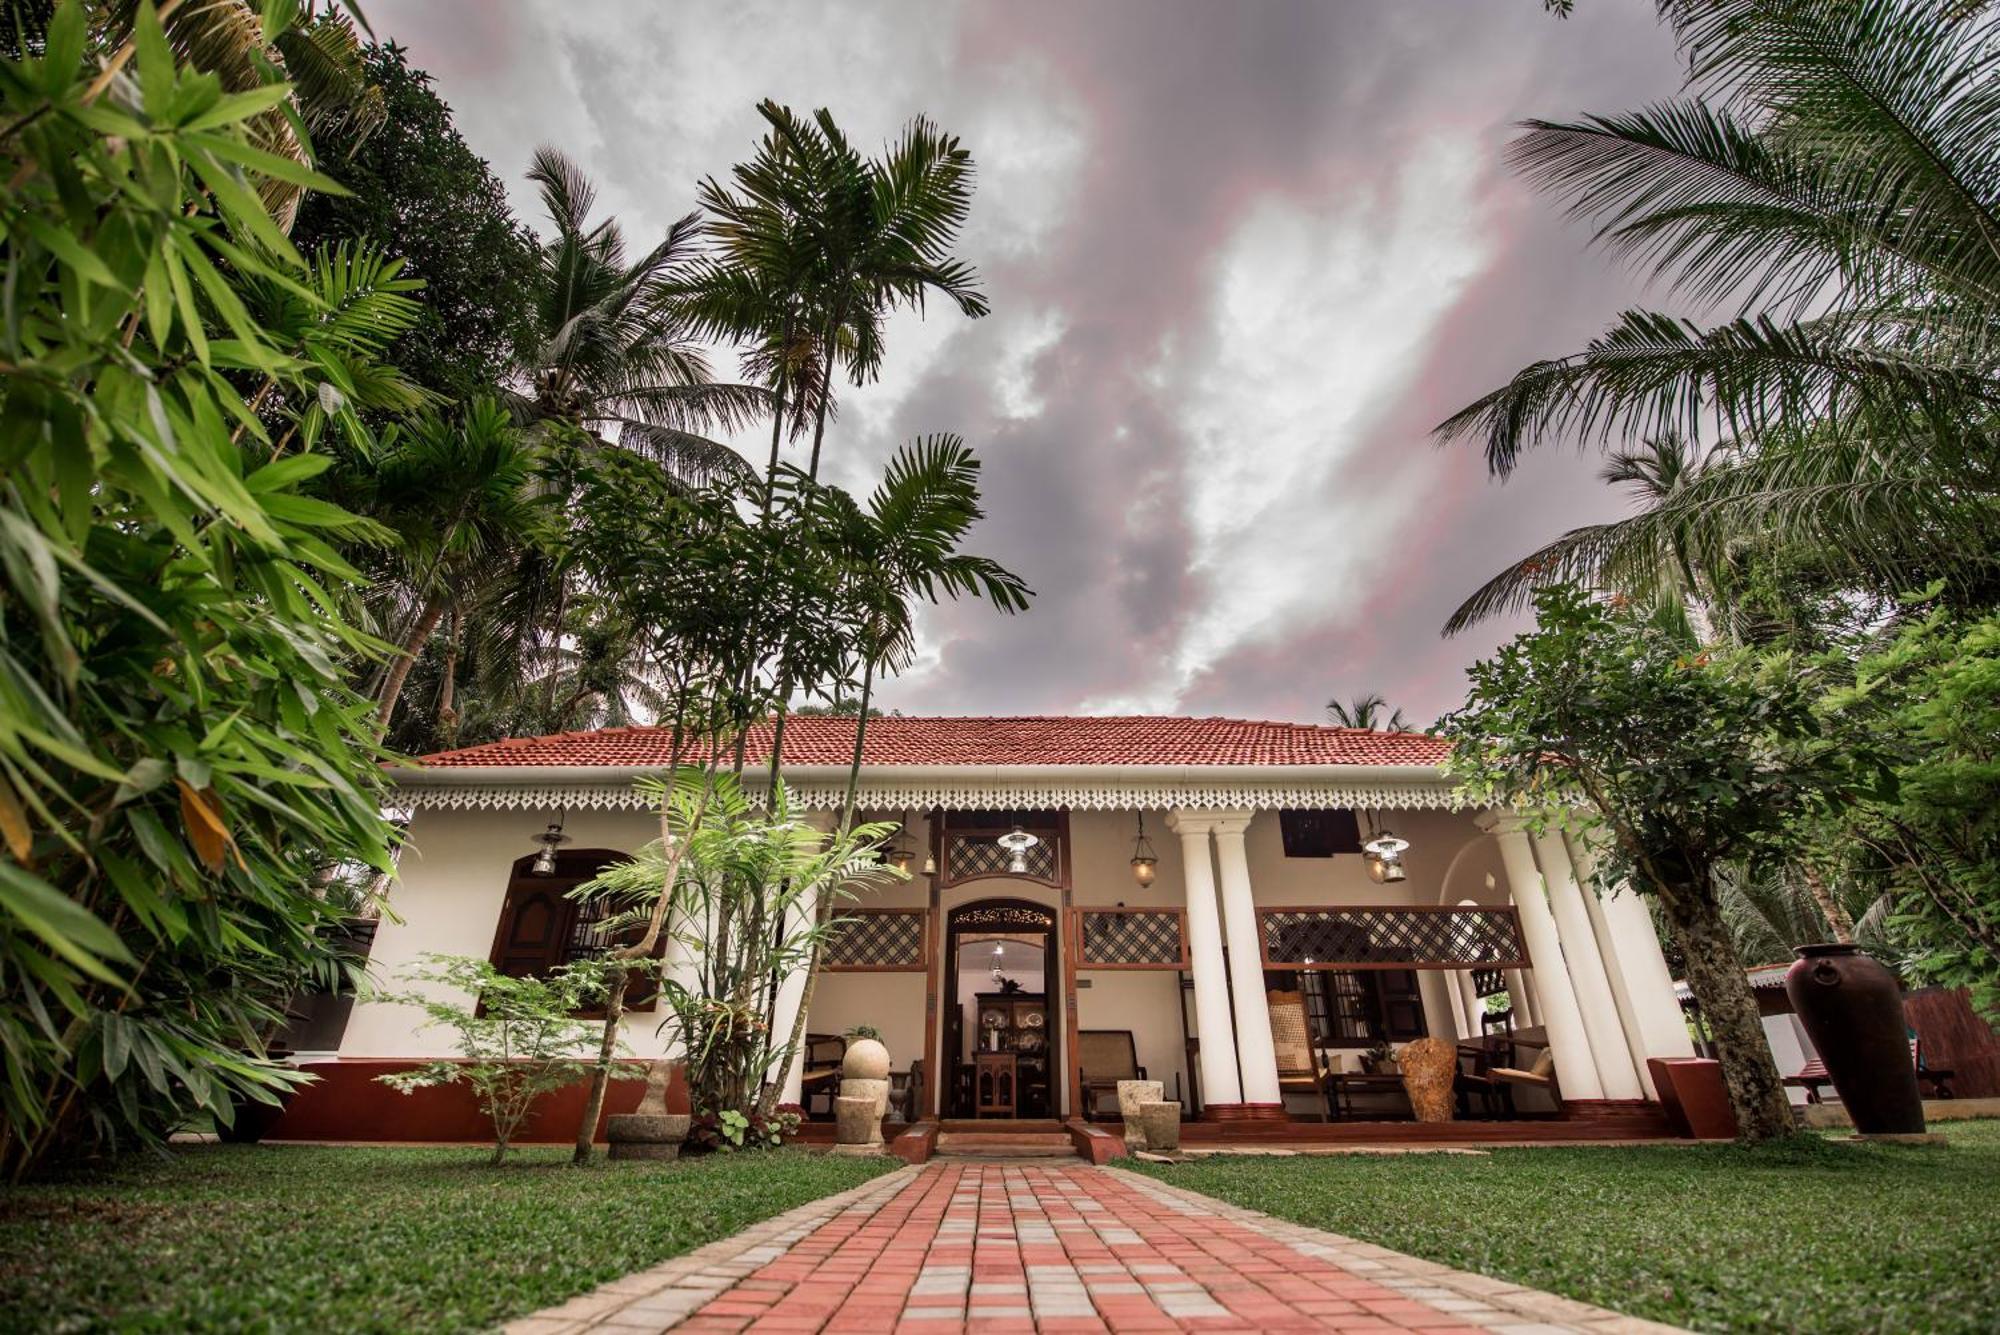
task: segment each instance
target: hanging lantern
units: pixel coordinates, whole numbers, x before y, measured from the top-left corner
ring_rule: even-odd
[[[906,814],[904,821],[900,824],[886,856],[886,861],[900,871],[907,873],[914,862],[914,854],[907,840],[908,823]]]
[[[572,840],[563,833],[565,810],[560,808],[557,814],[542,834],[536,836],[536,842],[542,846],[531,865],[531,875],[548,876],[555,874],[557,867],[557,849]]]
[[[1405,880],[1407,875],[1402,856],[1411,844],[1384,827],[1374,834],[1363,846],[1368,858],[1371,878],[1379,883],[1398,882]]]
[[[1038,837],[1024,830],[1017,819],[1010,831],[996,839],[996,844],[1010,855],[1007,868],[1010,873],[1023,874],[1028,872],[1026,857],[1027,851],[1042,842]]]
[[[1148,887],[1154,882],[1157,872],[1157,856],[1144,830],[1143,812],[1138,813],[1137,834],[1130,863],[1135,881],[1141,887]]]

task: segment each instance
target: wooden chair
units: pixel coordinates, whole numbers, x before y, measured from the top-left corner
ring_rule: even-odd
[[[1544,1046],[1539,1052],[1529,1067],[1525,1069],[1507,1066],[1493,1066],[1488,1071],[1489,1077],[1507,1087],[1506,1097],[1509,1113],[1513,1110],[1513,1089],[1518,1088],[1538,1088],[1547,1091],[1559,1112],[1561,1108],[1561,1100],[1552,1051]]]
[[[801,1104],[808,1119],[823,1117],[829,1120],[834,1116],[833,1100],[837,1094],[847,1041],[842,1036],[808,1033],[805,1039],[805,1059],[801,1085]],[[815,1110],[815,1102],[824,1100],[823,1111]]]
[[[1084,1116],[1090,1120],[1098,1120],[1101,1100],[1107,1093],[1115,1099],[1117,1083],[1122,1080],[1143,1080],[1148,1078],[1145,1068],[1137,1063],[1133,1031],[1127,1030],[1083,1030],[1078,1033],[1077,1054],[1080,1080],[1084,1095]]]
[[[1281,1100],[1286,1093],[1311,1093],[1318,1103],[1316,1114],[1322,1121],[1329,1117],[1327,1077],[1329,1073],[1319,1060],[1312,1046],[1303,993],[1294,991],[1275,990],[1267,993],[1267,1004],[1277,1065]]]

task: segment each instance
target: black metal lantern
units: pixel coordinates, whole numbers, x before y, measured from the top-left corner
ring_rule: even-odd
[[[557,849],[572,840],[563,831],[566,810],[560,807],[556,816],[535,840],[542,847],[530,867],[531,874],[539,876],[553,876],[557,869]]]

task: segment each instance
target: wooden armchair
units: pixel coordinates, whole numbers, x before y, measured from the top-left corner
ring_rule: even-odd
[[[833,1118],[833,1101],[837,1093],[847,1041],[842,1036],[808,1033],[805,1039],[805,1058],[801,1086],[801,1103],[808,1118]],[[824,1110],[815,1110],[815,1104],[822,1101]]]
[[[1117,1084],[1123,1080],[1142,1080],[1148,1078],[1145,1068],[1137,1063],[1133,1031],[1127,1030],[1084,1030],[1079,1032],[1077,1049],[1080,1080],[1084,1094],[1084,1116],[1095,1121],[1100,1113],[1101,1100],[1107,1093],[1115,1099]]]
[[[1487,1078],[1500,1084],[1506,1091],[1506,1105],[1509,1112],[1513,1109],[1512,1091],[1516,1088],[1538,1088],[1546,1091],[1559,1112],[1561,1108],[1561,1098],[1552,1051],[1544,1046],[1526,1069],[1508,1066],[1491,1066],[1486,1073]]]
[[[1315,1051],[1311,1040],[1303,994],[1296,991],[1275,990],[1267,993],[1267,1005],[1278,1069],[1280,1097],[1290,1093],[1313,1094],[1316,1103],[1315,1114],[1323,1121],[1327,1116],[1327,1071]]]

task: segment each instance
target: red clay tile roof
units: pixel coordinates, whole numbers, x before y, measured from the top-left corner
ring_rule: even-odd
[[[1442,740],[1421,734],[1376,732],[1297,723],[1185,717],[888,717],[871,719],[865,738],[864,765],[978,766],[993,765],[1221,765],[1276,766],[1439,764],[1449,748]],[[421,757],[425,766],[658,766],[668,762],[671,730],[657,727],[626,727],[501,741]],[[810,716],[787,720],[784,755],[789,765],[845,765],[852,754],[854,719]],[[751,731],[746,754],[752,762],[769,755],[770,727],[762,724]]]

